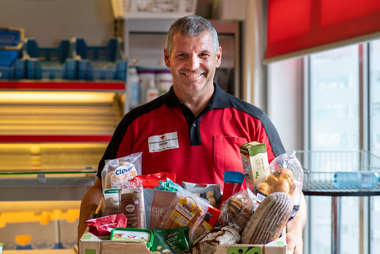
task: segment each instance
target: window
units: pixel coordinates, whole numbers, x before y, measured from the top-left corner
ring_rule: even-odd
[[[309,97],[307,101],[309,109],[309,149],[313,151],[333,151],[333,155],[342,154],[351,154],[350,158],[345,158],[338,160],[328,157],[322,158],[320,163],[313,170],[333,172],[338,171],[352,171],[359,170],[359,154],[350,152],[365,149],[380,157],[380,40],[360,45],[354,45],[309,55]],[[341,197],[338,204],[340,216],[340,253],[344,254],[355,253],[361,253],[360,248],[368,248],[368,253],[374,253],[380,249],[380,197],[364,197],[361,201],[360,197]],[[309,229],[308,234],[310,254],[319,254],[330,253],[332,246],[331,235],[332,197],[318,197],[314,196],[309,198]],[[360,238],[361,234],[367,238],[361,247]],[[375,156],[371,163],[375,166],[379,161]],[[360,229],[366,229],[368,225],[369,232]],[[361,217],[365,218],[364,222],[361,222]],[[366,63],[361,64],[360,58]],[[368,112],[368,116],[364,116],[365,112]],[[365,212],[369,210],[369,217]],[[361,121],[368,121],[363,124]]]
[[[378,156],[380,156],[380,40],[369,43],[369,144],[371,152],[372,152]],[[370,221],[370,234],[369,232],[370,240],[370,253],[373,254],[378,253],[380,246],[380,197],[370,197],[370,213],[369,217]],[[376,160],[371,163],[378,168],[380,167],[380,160]]]
[[[310,55],[310,70],[309,99],[310,121],[309,125],[310,131],[310,150],[323,152],[334,151],[318,158],[312,158],[318,160],[318,164],[313,163],[312,171],[349,171],[358,170],[358,159],[351,160],[346,156],[359,156],[351,151],[360,151],[359,140],[359,113],[360,109],[359,102],[359,46],[355,45]],[[318,197],[314,196],[309,199],[310,203],[309,218],[312,222],[310,229],[311,249],[313,254],[323,254],[331,251],[331,210],[332,201],[331,197]],[[340,245],[341,253],[359,252],[359,197],[341,197],[338,204],[340,212]]]

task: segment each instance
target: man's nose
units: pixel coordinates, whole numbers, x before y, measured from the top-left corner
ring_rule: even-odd
[[[187,68],[191,70],[195,70],[199,68],[200,64],[199,63],[199,56],[198,58],[197,54],[192,54],[188,59],[187,64]]]

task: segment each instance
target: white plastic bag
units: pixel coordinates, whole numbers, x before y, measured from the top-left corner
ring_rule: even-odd
[[[105,160],[105,165],[102,171],[102,185],[103,189],[116,188],[121,189],[124,183],[125,183],[132,179],[136,176],[142,174],[141,162],[142,160],[142,152],[138,152],[127,156],[110,160]]]

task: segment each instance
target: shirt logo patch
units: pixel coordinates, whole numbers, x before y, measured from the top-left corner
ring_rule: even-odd
[[[159,135],[149,137],[148,139],[149,151],[150,153],[157,152],[161,152],[166,150],[179,148],[179,144],[178,139],[177,132],[173,132],[171,133],[167,133]]]

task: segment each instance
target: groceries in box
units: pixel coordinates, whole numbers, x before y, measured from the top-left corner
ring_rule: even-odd
[[[241,188],[228,194],[224,203],[219,201],[227,192],[222,193],[218,184],[184,183],[178,186],[165,172],[152,175],[141,175],[141,161],[142,153],[136,153],[125,157],[107,161],[102,173],[104,196],[97,213],[98,217],[87,221],[90,225],[97,221],[99,227],[112,226],[102,233],[90,227],[80,240],[80,251],[93,250],[95,254],[106,253],[121,253],[125,250],[129,253],[164,253],[168,252],[177,253],[229,253],[233,251],[240,251],[247,248],[255,248],[256,253],[262,253],[265,247],[265,253],[286,253],[285,224],[297,214],[302,185],[302,171],[299,163],[294,153],[287,153],[277,157],[264,171],[259,173],[260,177],[256,181],[252,178],[253,188]],[[112,223],[108,220],[100,222],[111,215],[120,220]],[[279,188],[280,183],[286,182],[288,188]],[[243,178],[239,179],[240,183],[248,176],[243,174]],[[268,188],[263,188],[264,183]],[[229,181],[226,176],[225,181]]]

